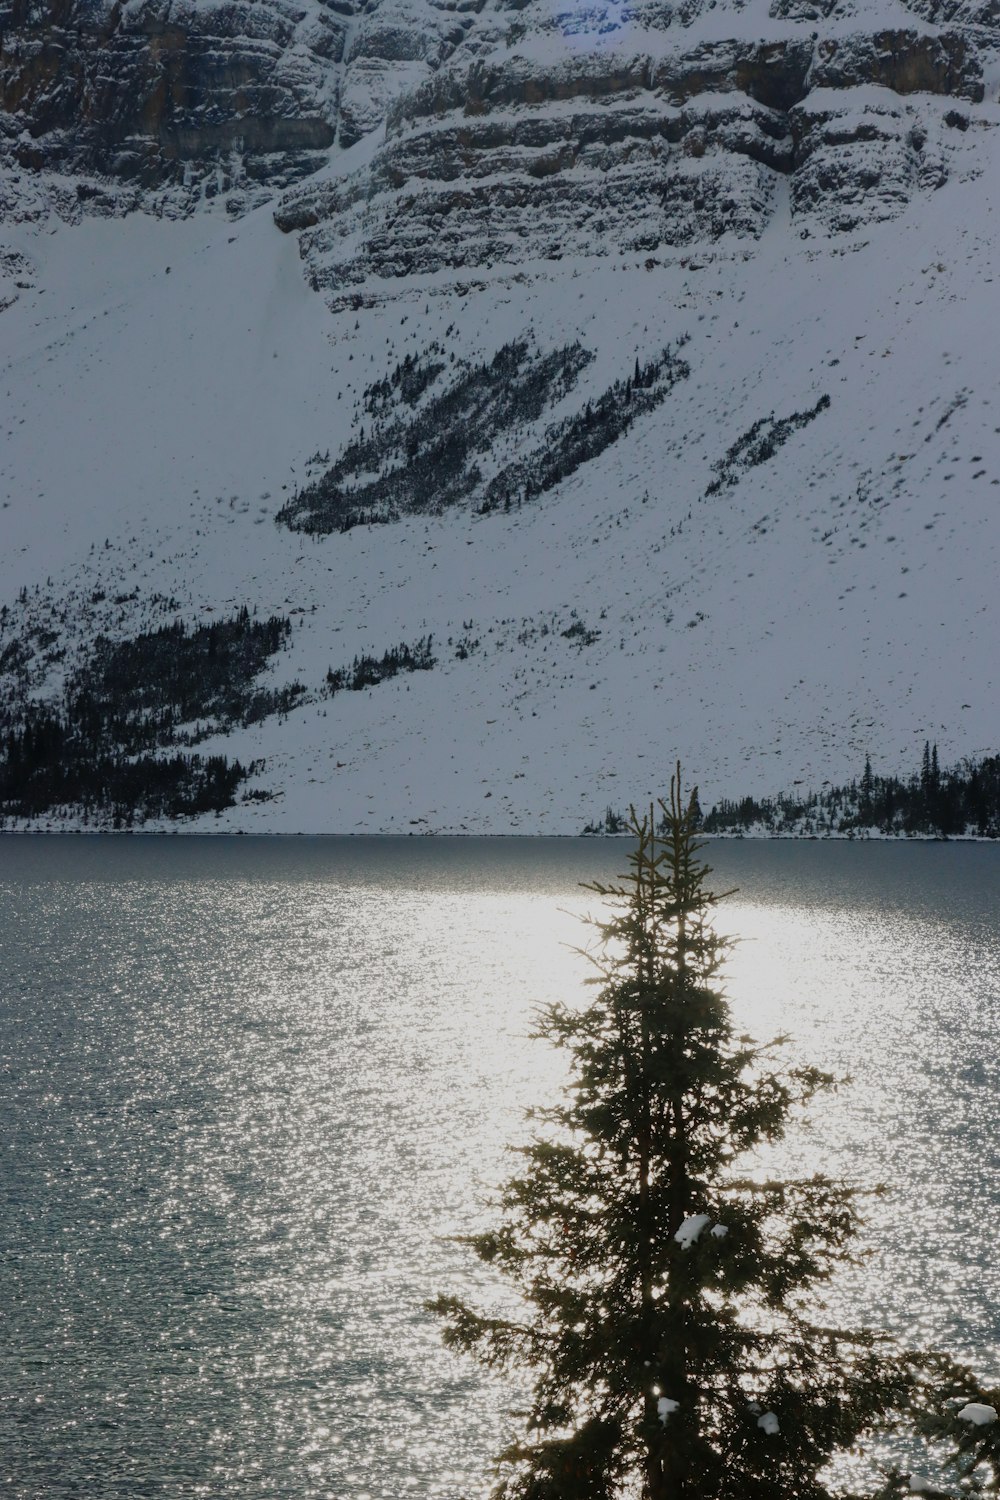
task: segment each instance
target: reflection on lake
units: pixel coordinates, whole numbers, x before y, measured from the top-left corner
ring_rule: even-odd
[[[523,1135],[522,1107],[556,1090],[562,1064],[528,1036],[536,1003],[577,994],[587,966],[568,946],[587,938],[573,915],[593,904],[577,884],[621,869],[626,845],[575,840],[0,839],[0,1243],[5,1313],[0,1343],[0,1479],[12,1497],[208,1497],[456,1500],[479,1495],[509,1392],[444,1351],[422,1301],[441,1290],[493,1292],[484,1269],[449,1238],[486,1221],[488,1187],[506,1175],[505,1145]],[[740,936],[727,984],[741,1025],[759,1035],[789,1031],[794,1052],[853,1081],[812,1111],[813,1128],[788,1142],[787,1160],[891,1188],[872,1204],[865,1271],[835,1290],[836,1311],[972,1357],[988,1373],[1000,1363],[1000,1261],[995,1252],[1000,1181],[996,1123],[1000,1106],[1000,849],[983,845],[763,844],[712,843],[717,887],[739,886],[720,923]]]

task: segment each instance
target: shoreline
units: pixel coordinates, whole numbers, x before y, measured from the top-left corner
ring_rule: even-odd
[[[0,829],[0,839],[32,837],[85,839],[100,838],[177,838],[218,840],[248,838],[261,840],[336,839],[365,841],[386,840],[471,840],[627,842],[633,837],[627,831],[619,833],[489,832],[455,831],[381,831],[361,832],[333,830],[313,831],[296,831],[231,829],[219,830],[174,827],[132,828],[17,827]],[[1000,844],[1000,837],[976,834],[885,833],[877,829],[845,832],[804,833],[751,831],[741,832],[716,832],[699,834],[699,843],[728,842],[771,842],[937,844]]]

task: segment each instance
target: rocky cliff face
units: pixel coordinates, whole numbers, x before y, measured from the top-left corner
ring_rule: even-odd
[[[979,102],[1000,29],[995,0],[971,6],[915,0],[909,11],[880,9],[869,23],[848,4],[776,0],[757,16],[749,4],[606,3],[562,10],[540,0],[483,7],[481,0],[220,0],[196,5],[193,0],[9,0],[0,7],[0,142],[7,165],[6,210],[26,199],[34,173],[55,172],[77,180],[75,203],[188,211],[200,200],[222,197],[236,214],[277,190],[292,188],[277,213],[280,228],[309,230],[304,245],[315,283],[335,291],[378,277],[559,256],[592,246],[645,253],[724,235],[759,236],[781,199],[780,180],[789,180],[793,219],[842,230],[895,212],[914,192],[945,180],[953,131],[971,123],[965,106]],[[292,186],[385,122],[386,140],[372,167],[345,184]]]
[[[7,214],[143,207],[178,213],[219,197],[237,215],[282,189],[278,227],[301,231],[312,283],[342,300],[368,281],[610,251],[644,254],[733,235],[756,240],[787,203],[796,232],[843,231],[895,214],[917,192],[943,183],[984,93],[1000,33],[995,0],[964,6],[921,0],[905,11],[891,0],[866,16],[850,3],[804,0],[669,3],[661,0],[554,7],[546,0],[483,5],[479,0],[266,0],[42,0],[7,0],[0,8],[0,145],[6,165],[3,207]],[[366,169],[346,178],[317,170],[384,123],[385,142]],[[32,193],[40,173],[61,175],[40,203]]]
[[[16,0],[3,19],[0,89],[9,153],[20,168],[102,178],[149,192],[212,196],[250,190],[258,183],[285,184],[316,166],[336,134],[336,66],[343,54],[346,19],[319,6],[309,13],[280,1],[255,4],[240,0],[210,6],[177,5],[161,0],[148,4],[68,4],[61,0],[33,7]]]
[[[424,85],[399,99],[388,113],[385,144],[365,171],[343,181],[307,184],[286,194],[276,216],[280,228],[300,231],[313,282],[337,302],[379,277],[379,294],[402,277],[597,253],[654,255],[660,249],[717,241],[727,235],[757,240],[778,214],[787,213],[793,233],[842,232],[895,215],[917,192],[938,187],[961,163],[964,132],[992,129],[977,116],[996,28],[923,24],[904,11],[871,25],[858,15],[780,0],[755,18],[748,7],[603,6],[556,16],[539,0],[514,10],[495,9]]]
[[[47,0],[43,3],[10,0],[0,7],[0,145],[6,158],[8,213],[18,198],[29,201],[32,173],[54,172],[79,179],[80,199],[106,208],[139,206],[186,213],[201,200],[223,197],[235,214],[322,166],[331,147],[351,144],[380,122],[398,91],[418,85],[463,35],[470,19],[429,4],[386,3],[355,7],[350,0],[130,0]],[[10,186],[23,173],[19,196]]]

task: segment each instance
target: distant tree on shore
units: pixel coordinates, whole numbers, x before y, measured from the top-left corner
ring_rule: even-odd
[[[878,776],[868,755],[861,778],[842,785],[825,784],[821,791],[783,792],[773,797],[724,798],[713,804],[697,826],[705,835],[758,833],[777,836],[865,836],[957,838],[1000,838],[1000,755],[966,759],[948,769],[940,768],[937,745],[926,741],[919,771],[907,777],[896,775]],[[587,823],[581,831],[588,835],[609,835],[626,831],[626,819],[610,806],[602,818]]]
[[[783,793],[774,798],[722,800],[704,816],[703,833],[740,833],[756,827],[766,832],[863,835],[871,832],[889,836],[973,837],[1000,838],[1000,755],[966,760],[944,771],[939,764],[937,744],[925,743],[919,772],[908,777],[875,775],[868,755],[860,781],[824,787],[819,793]]]

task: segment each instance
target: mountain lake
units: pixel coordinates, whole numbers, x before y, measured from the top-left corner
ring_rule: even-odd
[[[424,1300],[451,1291],[502,1306],[507,1293],[455,1238],[491,1222],[490,1192],[513,1168],[507,1147],[525,1138],[524,1107],[556,1096],[564,1063],[530,1036],[538,1003],[581,996],[589,965],[578,948],[594,938],[578,917],[601,907],[579,884],[625,868],[627,840],[142,837],[0,837],[0,1243],[4,1312],[0,1342],[0,1493],[23,1500],[205,1496],[229,1500],[469,1500],[481,1494],[517,1388],[444,1351]],[[947,1348],[995,1378],[1000,1362],[1000,1131],[1000,848],[986,844],[713,841],[706,848],[716,890],[738,889],[719,909],[719,927],[738,936],[726,973],[738,1024],[759,1038],[787,1032],[789,1053],[850,1080],[819,1101],[774,1156],[784,1170],[823,1171],[888,1191],[870,1199],[863,1242],[871,1258],[829,1291],[830,1317],[885,1327],[910,1343]]]

